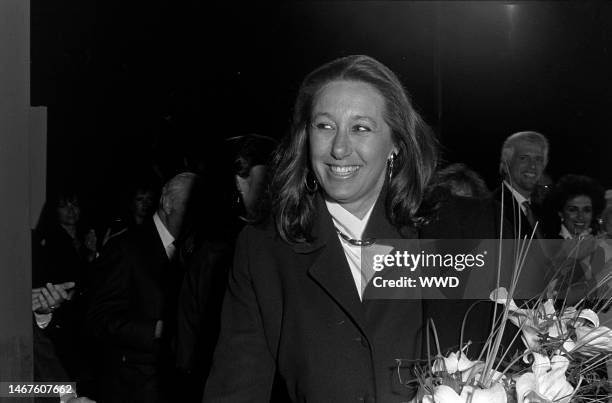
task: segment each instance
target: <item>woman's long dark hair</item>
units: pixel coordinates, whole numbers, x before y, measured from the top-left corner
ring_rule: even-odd
[[[398,149],[391,178],[386,187],[386,212],[391,223],[399,229],[413,226],[421,221],[418,212],[425,193],[425,189],[435,170],[438,158],[437,142],[429,128],[414,108],[407,93],[396,75],[384,65],[369,56],[355,55],[335,60],[316,69],[305,78],[300,87],[295,104],[290,132],[282,141],[273,159],[274,173],[271,184],[272,212],[279,235],[289,243],[309,242],[312,238],[311,231],[315,216],[315,195],[307,190],[306,183],[310,170],[308,134],[315,97],[323,86],[332,81],[357,81],[369,84],[379,91],[385,101],[384,118],[391,130],[393,143]]]

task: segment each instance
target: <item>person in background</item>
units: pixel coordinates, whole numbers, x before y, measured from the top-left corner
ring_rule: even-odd
[[[249,134],[244,136],[232,137],[227,140],[233,152],[234,158],[234,169],[236,189],[238,193],[238,200],[242,210],[238,217],[245,222],[252,222],[266,214],[267,188],[269,180],[268,166],[274,150],[278,144],[275,140],[269,137],[256,134]]]
[[[601,213],[599,221],[600,235],[607,239],[612,239],[612,206],[607,206]]]
[[[612,189],[607,189],[605,192],[606,207],[612,207]]]
[[[596,219],[604,208],[605,201],[603,188],[593,179],[585,176],[569,174],[564,176],[559,179],[550,196],[550,205],[557,214],[555,224],[549,227],[554,228],[549,233],[549,238],[556,238],[564,240],[560,244],[553,260],[554,276],[558,291],[562,296],[567,294],[567,303],[572,304],[587,296],[595,287],[596,274],[601,268],[599,264],[594,265],[592,260],[598,247],[598,224]]]
[[[36,231],[33,252],[33,287],[32,291],[35,321],[38,327],[53,344],[58,358],[72,380],[76,381],[82,390],[88,394],[92,384],[91,362],[86,346],[86,339],[81,325],[85,315],[83,302],[86,297],[90,262],[95,258],[97,238],[94,230],[82,225],[81,210],[79,199],[74,191],[62,191],[49,198],[44,208]],[[50,306],[44,302],[48,297],[61,295],[60,304]]]
[[[249,134],[228,139],[226,143],[230,155],[226,162],[231,163],[233,177],[227,177],[227,184],[234,184],[236,192],[233,191],[236,209],[225,212],[223,219],[227,225],[233,225],[229,239],[225,239],[222,234],[209,231],[196,232],[186,241],[194,243],[194,251],[190,255],[186,249],[183,254],[186,274],[179,298],[179,317],[177,365],[191,381],[187,382],[186,389],[194,401],[201,400],[204,384],[208,374],[212,360],[212,354],[218,337],[221,306],[226,288],[228,270],[231,264],[234,243],[239,231],[246,223],[253,223],[265,216],[269,210],[267,189],[269,180],[268,165],[277,142],[272,138],[256,134]],[[199,225],[205,229],[215,222],[210,215],[217,215],[222,212],[218,209],[206,209]]]
[[[503,143],[500,159],[499,171],[503,179],[503,184],[493,192],[492,198],[503,204],[504,216],[511,227],[515,237],[530,237],[533,232],[536,222],[540,221],[538,212],[531,199],[532,194],[536,188],[549,161],[549,146],[548,141],[544,135],[533,131],[525,131],[512,134]],[[542,231],[535,231],[534,237],[543,238]]]
[[[162,189],[159,205],[153,217],[109,242],[96,262],[95,279],[96,288],[92,290],[87,319],[96,341],[105,351],[100,387],[104,402],[173,402],[180,391],[180,381],[176,368],[176,342],[178,294],[183,281],[184,271],[178,258],[184,234],[188,232],[195,212],[200,209],[202,184],[199,177],[192,173],[182,173],[171,179]]]
[[[537,206],[533,197],[549,160],[549,144],[547,138],[538,132],[530,131],[516,132],[505,139],[500,154],[499,171],[503,179],[502,185],[492,192],[492,199],[500,204],[504,221],[504,230],[507,228],[511,238],[518,242],[533,239],[525,255],[523,267],[517,288],[517,299],[524,301],[535,299],[542,293],[546,291],[549,285],[550,265],[550,252],[544,238],[542,211]]]
[[[552,206],[557,215],[557,219],[549,237],[558,237],[564,239],[571,239],[596,235],[599,230],[597,219],[601,213],[605,205],[604,192],[603,188],[592,178],[585,176],[569,174],[564,176],[559,179],[551,195]]]
[[[452,194],[463,197],[472,197],[482,199],[490,197],[490,192],[485,182],[479,174],[472,170],[462,163],[455,163],[447,166],[436,173],[436,185],[446,189]]]
[[[56,352],[54,344],[52,341],[37,324],[33,319],[33,336],[34,370],[34,381],[39,382],[71,382],[74,380],[68,374]],[[72,282],[61,284],[49,284],[44,287],[32,289],[32,311],[35,315],[45,312],[49,313],[59,308],[65,301],[69,301],[72,297],[67,293],[76,285]],[[94,403],[96,402],[86,397],[78,397],[76,391],[59,395],[61,402],[70,403]],[[45,397],[35,397],[34,403],[57,402],[57,398]]]
[[[594,274],[598,284],[603,286],[605,283],[605,288],[599,291],[600,299],[606,300],[612,296],[612,207],[606,207],[601,214],[599,226],[600,230],[597,237],[598,239],[599,253],[596,253],[593,260],[593,264],[596,269]],[[612,319],[612,311],[608,316]]]
[[[608,327],[612,325],[612,309],[610,309],[612,294],[612,206],[608,205],[601,214],[600,219],[600,228],[598,245],[600,249],[595,252],[592,260],[593,266],[597,268],[594,274],[598,289],[598,302],[597,306],[600,310],[596,310],[600,319],[600,323]],[[607,379],[612,379],[612,358],[608,358],[606,362],[607,371]],[[605,191],[607,196],[609,191]]]
[[[102,244],[105,245],[110,239],[123,233],[131,227],[139,225],[143,223],[153,215],[155,211],[159,192],[152,183],[143,182],[134,185],[128,194],[127,201],[124,205],[123,212],[120,217],[116,218],[111,226],[106,230]]]
[[[36,238],[39,256],[35,256],[35,268],[33,281],[35,286],[39,286],[51,281],[57,282],[76,281],[83,278],[85,265],[94,259],[97,251],[97,239],[95,231],[82,225],[80,201],[75,192],[69,190],[59,192],[50,198],[44,207],[36,231]]]

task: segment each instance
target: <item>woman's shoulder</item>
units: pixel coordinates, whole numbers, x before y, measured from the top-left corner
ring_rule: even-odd
[[[258,222],[246,224],[238,233],[237,244],[244,242],[255,243],[265,243],[270,242],[281,238],[277,236],[277,231],[273,222],[273,220],[269,218]]]

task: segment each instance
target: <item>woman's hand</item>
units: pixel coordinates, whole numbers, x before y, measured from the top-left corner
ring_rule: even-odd
[[[74,289],[75,283],[73,282],[65,282],[67,283],[55,284],[47,283],[46,287],[34,288],[32,290],[32,311],[33,311],[39,314],[46,314],[51,313],[60,306],[65,301],[71,299],[74,292],[73,287]]]
[[[561,249],[555,259],[556,263],[560,266],[567,262],[572,260],[579,261],[592,254],[597,249],[597,238],[591,234],[571,239],[564,240]]]
[[[97,250],[97,237],[94,229],[90,229],[85,236],[84,243],[85,247],[91,252],[95,253]]]
[[[87,260],[90,262],[96,258],[97,254],[97,237],[94,229],[90,229],[85,236],[84,245],[87,251]]]

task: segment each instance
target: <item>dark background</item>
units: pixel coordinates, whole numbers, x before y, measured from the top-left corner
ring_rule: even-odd
[[[254,132],[279,138],[287,130],[293,100],[302,77],[317,66],[336,57],[358,53],[373,56],[397,72],[422,113],[439,134],[447,162],[464,162],[482,174],[491,188],[497,187],[499,151],[504,138],[515,131],[535,130],[547,135],[551,144],[549,171],[554,180],[566,172],[590,175],[612,188],[612,171],[607,168],[611,149],[612,61],[612,4],[600,1],[552,2],[284,2],[280,3],[177,1],[119,2],[78,0],[62,1],[32,0],[31,75],[33,105],[48,105],[48,191],[72,181],[87,195],[94,210],[107,210],[129,178],[157,161],[171,171],[180,165],[183,155],[214,153],[207,161],[211,172],[229,157],[220,150],[219,139]]]

